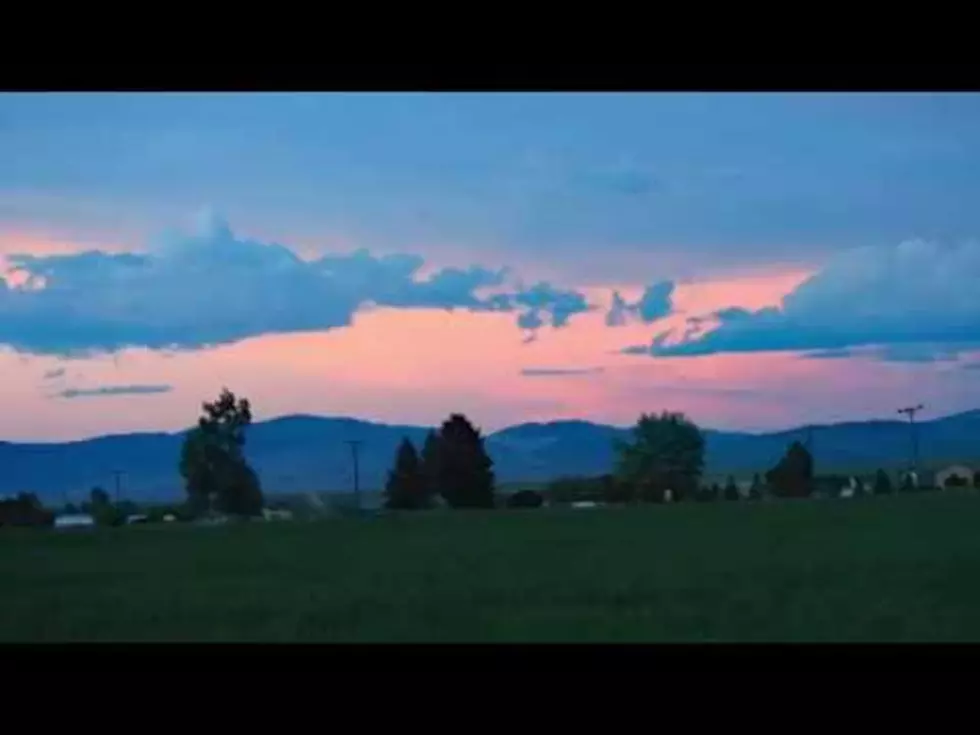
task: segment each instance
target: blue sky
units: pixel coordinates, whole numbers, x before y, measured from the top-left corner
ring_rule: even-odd
[[[283,334],[297,336],[257,390],[272,413],[289,411],[306,387],[273,388],[295,379],[301,355],[326,348],[357,356],[359,368],[329,363],[355,404],[325,394],[313,408],[407,421],[471,402],[498,424],[533,416],[621,417],[656,385],[651,409],[689,407],[718,425],[745,411],[718,396],[765,395],[766,385],[751,382],[785,358],[782,376],[815,370],[837,393],[794,406],[783,387],[771,386],[771,411],[757,425],[787,423],[817,410],[878,412],[907,381],[951,409],[980,399],[968,380],[980,346],[980,301],[970,286],[980,275],[980,95],[944,94],[3,94],[0,99],[0,277],[0,362],[25,372],[19,386],[33,385],[36,402],[19,409],[39,418],[32,437],[77,420],[78,432],[116,426],[82,417],[95,402],[130,400],[152,408],[145,425],[177,424],[163,405],[193,406],[221,380],[251,380],[245,357],[228,358],[223,350],[253,350]],[[424,322],[432,364],[412,375],[419,402],[403,393],[404,355],[366,377],[373,354],[362,339],[374,328],[388,344],[400,343],[396,332]],[[443,360],[449,334],[498,373],[474,374],[450,399],[425,377]],[[887,387],[867,406],[855,406],[853,379]],[[625,391],[621,370],[647,376]],[[677,376],[703,374],[704,385],[692,386]],[[194,362],[181,383],[181,359]],[[716,402],[683,403],[694,394]]]
[[[602,278],[630,276],[630,267],[595,251],[613,246],[621,253],[643,253],[660,248],[684,248],[665,263],[665,278],[698,268],[775,258],[807,262],[826,251],[867,244],[888,244],[911,237],[953,239],[975,235],[980,216],[971,196],[980,183],[980,103],[975,95],[882,95],[513,94],[13,95],[0,98],[0,217],[4,223],[29,223],[41,216],[50,227],[92,230],[93,236],[131,235],[165,227],[206,203],[217,207],[240,228],[277,237],[323,235],[377,249],[441,252],[440,247],[492,248],[512,260],[550,257],[573,275],[595,274],[599,258]]]

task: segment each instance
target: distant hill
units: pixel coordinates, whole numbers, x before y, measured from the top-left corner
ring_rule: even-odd
[[[95,484],[113,492],[113,470],[120,469],[123,496],[138,500],[173,498],[182,494],[177,465],[183,432],[118,435],[65,443],[33,444],[0,442],[0,495],[32,490],[47,502],[81,501]],[[399,441],[406,436],[420,445],[428,427],[383,425],[349,418],[290,416],[257,423],[249,429],[247,452],[268,492],[349,491],[352,485],[351,458],[347,440],[361,439],[360,464],[363,488],[380,488]],[[541,482],[564,475],[597,474],[611,471],[614,460],[613,439],[628,437],[628,430],[579,420],[515,425],[489,435],[486,443],[501,482]],[[910,452],[909,424],[898,421],[871,421],[818,426],[812,428],[812,446],[819,471],[862,470],[905,465]],[[791,441],[806,439],[805,428],[773,433],[743,433],[706,430],[708,472],[712,474],[763,472],[775,463]],[[980,456],[980,409],[918,424],[920,456],[923,465],[958,462],[974,463]]]

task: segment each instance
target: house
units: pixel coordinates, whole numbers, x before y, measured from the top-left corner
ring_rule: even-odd
[[[293,514],[291,510],[285,509],[281,509],[263,508],[262,513],[264,520],[268,521],[281,520],[293,520]]]
[[[150,520],[147,515],[137,514],[129,515],[124,522],[128,525],[133,524],[137,524],[146,523]]]
[[[968,487],[973,485],[974,471],[970,468],[963,465],[953,465],[936,472],[934,479],[935,486],[939,488],[956,487]]]
[[[88,514],[65,514],[56,517],[54,523],[55,529],[71,529],[94,528],[96,524],[92,515]]]

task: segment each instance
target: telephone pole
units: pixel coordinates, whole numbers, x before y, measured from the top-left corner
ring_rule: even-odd
[[[908,416],[910,424],[911,454],[911,464],[910,471],[917,475],[918,455],[918,445],[915,421],[915,415],[925,407],[921,404],[917,405],[898,409],[898,413],[903,414]]]
[[[361,510],[361,501],[359,477],[359,447],[363,442],[360,440],[346,440],[351,449],[353,464],[353,478],[356,506],[359,513]]]
[[[113,470],[114,479],[114,483],[115,503],[118,506],[120,498],[121,476],[123,473],[119,470]]]

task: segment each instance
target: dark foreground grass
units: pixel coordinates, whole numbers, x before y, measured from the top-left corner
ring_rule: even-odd
[[[0,532],[0,640],[13,641],[979,641],[980,632],[980,497],[934,495],[869,500],[697,505],[592,511],[463,512],[390,518],[214,527],[133,527],[86,533]]]

